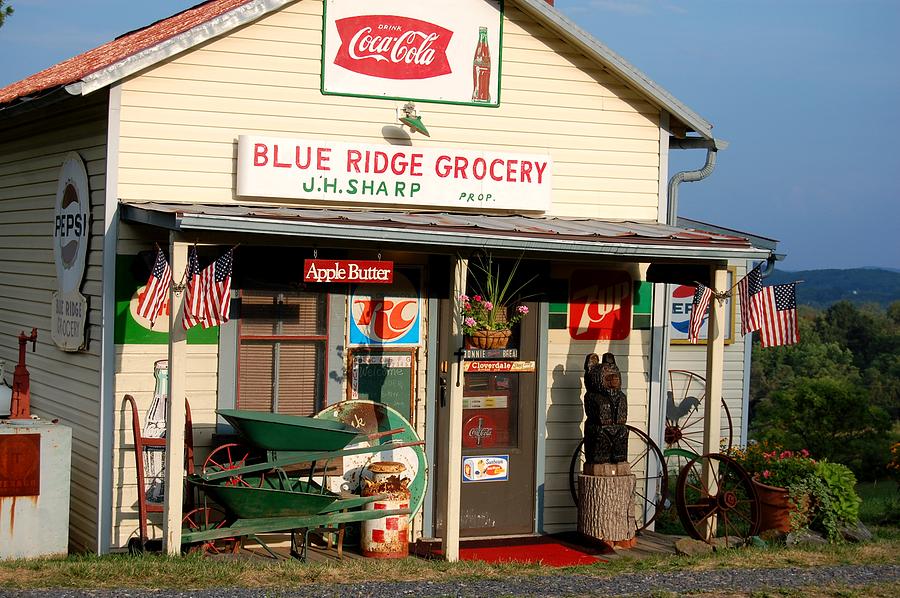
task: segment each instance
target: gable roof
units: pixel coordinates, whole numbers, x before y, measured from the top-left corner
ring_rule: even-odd
[[[5,104],[63,86],[70,87],[69,92],[75,95],[86,94],[164,59],[257,18],[294,0],[208,0],[140,29],[125,34],[100,46],[59,63],[0,90],[0,104]],[[103,80],[103,84],[91,85],[93,80]]]
[[[128,76],[213,38],[226,34],[234,28],[244,25],[297,0],[209,0],[143,28],[125,34],[105,44],[57,64],[0,90],[0,109],[18,100],[33,99],[63,86],[71,95],[85,95],[114,83]],[[539,22],[634,87],[702,137],[713,140],[712,125],[694,112],[624,59],[577,25],[544,0],[514,0],[518,6]]]

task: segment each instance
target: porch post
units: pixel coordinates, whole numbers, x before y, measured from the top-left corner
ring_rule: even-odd
[[[173,281],[169,299],[170,312],[168,358],[168,399],[166,409],[166,441],[164,511],[164,545],[166,553],[170,555],[179,555],[181,548],[181,528],[184,478],[185,391],[186,332],[182,326],[182,314],[184,298],[184,292],[175,292],[174,285],[180,282],[187,265],[187,243],[181,242],[173,231],[170,235],[169,250]]]
[[[443,553],[447,561],[454,562],[459,560],[459,533],[460,511],[462,442],[462,422],[463,384],[463,362],[455,355],[449,355],[449,396],[447,464],[444,469],[447,477],[447,493],[444,517],[445,529],[443,540]],[[465,292],[467,274],[468,260],[459,258],[455,262],[450,301],[451,305],[451,333],[449,339],[449,348],[461,350],[464,343],[462,327],[458,315],[458,296]]]
[[[723,395],[725,320],[724,303],[714,298],[710,301],[707,342],[706,393],[703,453],[719,453],[721,438],[721,399]],[[719,292],[727,290],[727,269],[723,266],[713,265],[709,268],[712,291]],[[711,494],[717,492],[716,471],[712,471],[709,462],[705,462],[702,474],[703,484]],[[715,535],[716,521],[711,517],[704,522],[703,534],[708,539]]]

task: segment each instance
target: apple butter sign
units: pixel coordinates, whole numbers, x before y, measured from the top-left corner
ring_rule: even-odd
[[[325,38],[322,71],[322,92],[332,94],[428,101],[487,106],[499,106],[500,55],[502,28],[502,2],[494,0],[431,0],[427,2],[409,2],[405,0],[325,0]]]
[[[77,153],[73,152],[67,155],[60,172],[56,197],[53,231],[53,244],[58,290],[52,295],[51,336],[56,346],[65,351],[79,351],[85,347],[85,328],[88,312],[87,300],[79,291],[83,278],[89,241],[90,207],[88,179],[84,164]]]

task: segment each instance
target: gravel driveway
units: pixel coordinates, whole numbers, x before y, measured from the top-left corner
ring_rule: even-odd
[[[93,591],[56,589],[16,591],[0,589],[0,597],[33,598],[50,596],[68,598],[212,598],[249,597],[358,598],[404,596],[419,598],[443,596],[455,597],[550,596],[579,596],[592,595],[613,596],[646,595],[654,591],[683,592],[750,591],[766,588],[789,588],[835,584],[841,586],[860,586],[883,582],[900,582],[900,565],[873,565],[869,566],[839,566],[812,568],[752,569],[631,574],[600,578],[578,575],[523,578],[437,582],[370,582],[324,586],[309,586],[288,590],[219,588],[193,591],[143,590],[101,590]]]

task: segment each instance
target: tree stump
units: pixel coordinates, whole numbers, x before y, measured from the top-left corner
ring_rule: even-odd
[[[578,512],[578,531],[588,536],[609,542],[629,540],[635,536],[634,511],[634,491],[637,478],[633,475],[596,476],[580,474],[578,481],[579,507]]]

